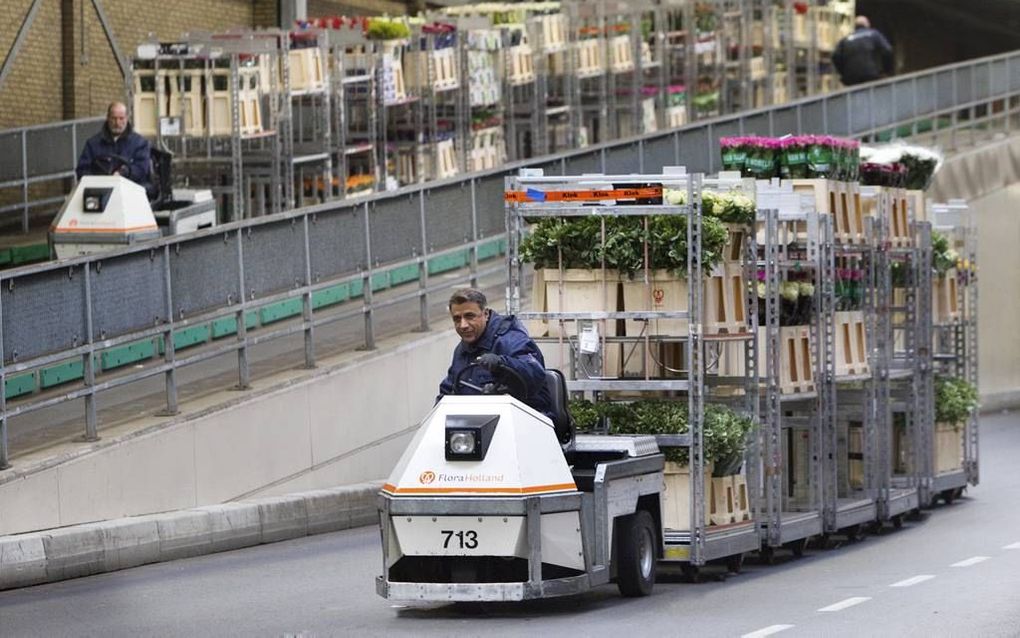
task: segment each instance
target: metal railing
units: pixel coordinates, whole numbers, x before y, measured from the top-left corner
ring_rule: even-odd
[[[0,467],[8,464],[7,427],[9,418],[83,397],[85,404],[85,437],[95,439],[97,394],[156,375],[164,376],[167,412],[177,411],[176,373],[182,366],[236,352],[239,385],[248,383],[248,351],[257,344],[303,332],[306,364],[315,364],[315,328],[346,318],[363,316],[365,348],[374,348],[374,313],[384,305],[372,296],[373,278],[386,270],[414,265],[419,271],[417,287],[383,303],[387,305],[418,298],[421,328],[428,327],[428,298],[451,283],[430,283],[428,260],[470,249],[470,268],[463,280],[473,282],[484,272],[478,266],[478,245],[504,233],[503,178],[525,165],[542,167],[549,174],[656,172],[669,165],[686,165],[691,171],[714,172],[718,167],[717,141],[720,136],[813,132],[867,138],[901,134],[918,137],[952,151],[965,134],[973,140],[982,132],[1011,131],[1020,115],[1020,51],[935,69],[780,106],[723,117],[677,129],[505,166],[500,169],[377,195],[357,203],[330,203],[174,237],[110,253],[0,271],[0,384],[17,374],[69,359],[80,360],[82,383],[76,387],[35,394],[8,404],[5,393],[0,393]],[[163,363],[99,379],[95,370],[95,353],[147,338],[162,342]],[[177,329],[232,317],[237,321],[235,338],[179,359],[172,338]],[[244,325],[247,311],[267,304],[300,299],[303,304],[300,322],[249,332]],[[332,285],[356,281],[364,285],[361,303],[315,311],[312,295]]]

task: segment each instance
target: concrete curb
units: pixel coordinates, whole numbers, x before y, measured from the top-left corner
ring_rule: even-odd
[[[0,537],[0,590],[16,588],[119,570],[146,564],[180,559],[372,524],[378,520],[376,498],[382,485],[381,481],[272,497],[261,498],[151,515],[131,517],[37,532]]]

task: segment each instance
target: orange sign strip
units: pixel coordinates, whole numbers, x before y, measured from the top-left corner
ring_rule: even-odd
[[[634,188],[603,190],[519,191],[506,191],[503,198],[508,202],[558,202],[614,200],[621,199],[654,198],[663,196],[663,187],[640,187]]]
[[[75,227],[71,228],[65,227],[59,227],[53,230],[60,233],[94,233],[98,232],[117,233],[123,233],[144,230],[154,230],[159,229],[157,225],[142,226],[122,228],[89,228]]]
[[[406,494],[426,495],[433,494],[437,495],[444,494],[464,493],[481,494],[532,494],[557,491],[576,490],[576,485],[572,483],[531,486],[521,488],[513,487],[419,487],[400,488],[388,483],[382,487],[382,491],[395,495]]]

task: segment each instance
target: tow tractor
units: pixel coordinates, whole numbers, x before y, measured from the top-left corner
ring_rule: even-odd
[[[216,222],[216,202],[209,190],[172,189],[171,154],[155,148],[152,152],[154,185],[151,202],[147,189],[117,174],[117,169],[129,163],[128,159],[115,155],[98,158],[93,168],[98,172],[114,174],[84,175],[66,200],[50,228],[49,237],[52,252],[58,259],[105,252],[168,235],[180,234],[214,226]]]
[[[652,436],[577,435],[566,407],[567,386],[559,370],[546,370],[546,381],[554,407],[553,420],[521,401],[523,382],[507,371],[508,384],[475,388],[485,394],[445,396],[433,407],[383,487],[379,499],[383,552],[383,574],[377,578],[377,592],[387,599],[409,601],[513,601],[577,594],[614,580],[624,596],[646,596],[653,590],[657,560],[663,556],[661,506],[664,458]],[[458,377],[454,386],[459,391],[467,383]]]

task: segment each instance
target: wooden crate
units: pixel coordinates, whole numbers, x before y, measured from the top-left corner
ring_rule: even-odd
[[[864,489],[864,459],[863,452],[864,450],[863,427],[851,425],[848,430],[848,441],[847,445],[848,465],[848,475],[849,487],[852,489]]]
[[[732,477],[715,477],[711,478],[709,498],[709,516],[708,520],[711,525],[727,525],[736,522],[735,509],[735,497]]]
[[[170,117],[180,117],[182,124],[182,133],[187,135],[200,136],[205,134],[206,128],[205,110],[203,104],[204,71],[200,69],[185,69],[174,72],[169,78],[169,96],[168,109]]]
[[[561,49],[566,45],[567,39],[567,23],[565,14],[550,14],[541,16],[542,34],[543,39],[542,42],[543,46],[547,51]]]
[[[809,195],[814,203],[814,209],[819,213],[832,215],[834,222],[833,230],[835,242],[847,244],[864,244],[863,213],[859,185],[855,182],[843,182],[826,179],[793,179],[792,183],[794,192]]]
[[[602,270],[570,269],[562,270],[546,269],[543,275],[545,286],[545,300],[548,312],[584,312],[617,311],[620,298],[620,277],[617,271],[605,271],[605,277]],[[621,343],[605,343],[603,355],[603,374],[610,377],[621,376]],[[576,338],[580,334],[577,322],[567,321],[562,324],[555,320],[549,320],[548,336]],[[598,322],[599,334],[609,337],[618,336],[617,322],[613,320]]]
[[[207,84],[206,99],[210,101],[208,127],[210,135],[233,135],[232,120],[232,98],[230,88],[230,69],[214,68],[208,74],[207,81],[211,83],[211,87]]]
[[[662,498],[663,506],[663,528],[671,530],[682,531],[691,530],[691,521],[692,505],[690,497],[690,485],[691,475],[689,466],[681,466],[675,463],[667,462],[664,469],[664,481],[665,487]],[[703,505],[704,509],[704,519],[707,525],[711,518],[710,504],[710,492],[712,483],[710,467],[706,467],[704,474],[705,498]]]
[[[937,423],[935,431],[935,470],[937,474],[962,469],[965,429],[961,424],[957,430],[952,423]]]
[[[508,52],[510,60],[510,71],[508,75],[508,81],[512,84],[516,85],[534,82],[536,78],[534,68],[534,62],[533,51],[530,45],[526,44],[522,44],[510,48]]]
[[[621,73],[633,70],[635,65],[634,62],[630,36],[624,35],[611,37],[608,41],[610,57],[609,63],[611,71],[615,73]]]
[[[752,57],[749,62],[750,80],[760,80],[767,77],[767,71],[764,58],[759,56],[757,57]]]
[[[548,309],[546,298],[545,269],[535,269],[533,274],[530,309],[535,312],[546,312]],[[525,321],[525,326],[528,332],[531,337],[542,337],[547,335],[549,330],[548,322],[544,320],[533,319]]]
[[[933,322],[937,324],[951,323],[959,320],[961,316],[958,300],[958,285],[956,269],[951,267],[944,275],[933,277],[932,284],[932,306]]]
[[[866,336],[866,329],[862,311],[842,311],[834,313],[834,319],[836,350],[835,373],[837,377],[870,374]]]
[[[781,394],[792,394],[815,391],[814,364],[810,338],[810,329],[806,326],[790,326],[779,328],[779,360],[780,374],[779,385]],[[741,377],[745,375],[744,354],[743,344],[723,344],[717,368],[719,376],[730,377]],[[775,354],[765,352],[766,329],[759,326],[758,343],[758,375],[763,378],[767,372],[766,361]]]
[[[325,83],[321,48],[316,47],[311,47],[300,49],[293,49],[288,52],[291,91],[302,91],[311,92],[320,91],[325,88]]]
[[[911,207],[905,190],[897,188],[877,187],[868,187],[862,192],[861,203],[863,217],[876,217],[879,211],[878,200],[879,196],[884,193],[888,195],[890,199],[888,226],[889,230],[888,244],[893,247],[912,247],[913,241],[910,225],[910,213]]]
[[[166,93],[157,90],[157,82],[165,82],[165,72],[161,72],[157,79],[156,70],[148,69],[136,69],[133,71],[132,124],[135,131],[146,137],[156,137],[158,130],[159,118],[167,114]]]
[[[905,193],[909,210],[909,218],[915,221],[928,221],[927,204],[925,191],[921,190],[906,190]]]
[[[687,279],[678,277],[666,270],[662,269],[649,272],[649,282],[644,282],[643,273],[636,274],[633,280],[625,278],[622,283],[624,309],[628,311],[686,311],[689,306],[689,288]],[[689,324],[688,319],[653,319],[646,322],[637,320],[626,320],[624,333],[628,336],[638,336],[646,334],[665,336],[683,336],[688,334]]]
[[[745,285],[742,264],[723,264],[721,270],[705,280],[704,309],[704,330],[706,334],[735,334],[749,332],[749,326],[747,326]]]
[[[451,46],[430,51],[411,51],[404,55],[404,81],[408,86],[419,89],[431,88],[435,90],[451,90],[460,86],[456,49]],[[432,78],[428,77],[431,69]]]
[[[783,72],[775,72],[773,75],[773,104],[786,104],[789,100],[787,81],[787,74],[784,70]]]
[[[603,56],[603,48],[605,45],[605,41],[601,39],[580,40],[576,44],[577,63],[576,74],[583,76],[587,76],[596,75],[604,71]]]
[[[240,127],[242,136],[259,135],[263,130],[261,111],[261,98],[259,90],[257,68],[246,68],[239,71],[239,87],[238,97],[240,104]]]

